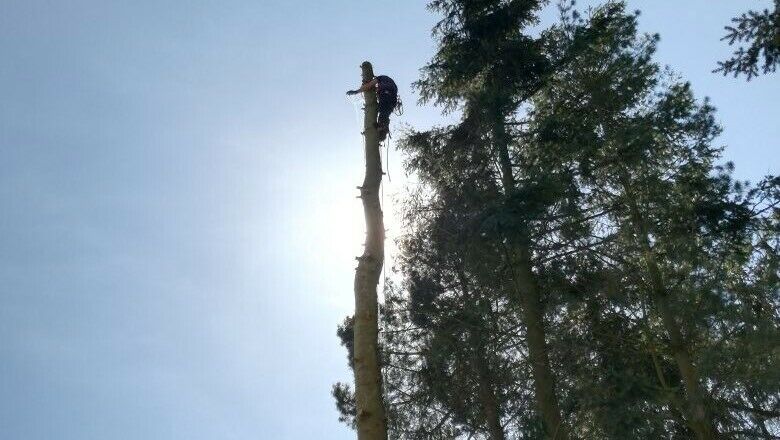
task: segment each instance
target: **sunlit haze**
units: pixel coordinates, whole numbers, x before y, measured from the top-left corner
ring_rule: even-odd
[[[363,213],[356,189],[364,175],[360,117],[344,92],[359,85],[361,61],[371,60],[377,73],[391,75],[400,86],[406,112],[392,121],[395,135],[406,125],[422,129],[444,121],[436,107],[418,106],[411,85],[436,48],[429,31],[437,19],[420,2],[288,1],[154,2],[4,0],[0,6],[0,381],[0,438],[9,440],[350,439],[355,434],[340,422],[330,392],[333,382],[351,380],[345,352],[334,332],[353,307],[353,274],[364,237]],[[753,180],[780,168],[775,148],[780,132],[775,110],[780,99],[779,75],[760,77],[750,82],[710,73],[730,49],[719,39],[730,18],[747,8],[771,3],[692,0],[681,2],[636,1],[629,6],[642,10],[641,29],[662,35],[657,58],[691,81],[697,97],[710,96],[724,127],[725,158],[736,162],[736,176]],[[392,198],[403,193],[406,180],[399,152],[389,149],[390,179],[382,188],[389,239],[401,233]],[[555,15],[551,8],[543,17],[548,23]],[[387,264],[395,263],[390,249]]]

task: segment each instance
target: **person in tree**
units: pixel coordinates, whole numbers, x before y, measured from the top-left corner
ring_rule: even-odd
[[[359,93],[368,91],[375,87],[378,104],[378,116],[376,126],[380,141],[385,139],[389,131],[389,123],[390,115],[395,108],[399,105],[397,85],[391,78],[385,75],[380,75],[365,83],[359,89],[347,91],[347,95],[353,95]]]

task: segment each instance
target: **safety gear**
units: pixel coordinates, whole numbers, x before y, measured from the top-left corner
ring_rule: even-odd
[[[398,88],[394,81],[389,77],[384,75],[376,76],[377,84],[378,116],[377,121],[377,130],[381,141],[385,139],[389,131],[389,123],[390,115],[398,105]]]

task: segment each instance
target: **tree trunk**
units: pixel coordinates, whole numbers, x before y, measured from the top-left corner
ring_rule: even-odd
[[[674,316],[673,307],[669,300],[669,293],[665,287],[662,273],[656,260],[655,254],[649,242],[649,231],[640,212],[628,185],[627,178],[623,177],[623,182],[629,207],[631,220],[637,233],[643,251],[650,289],[650,296],[659,313],[664,328],[668,335],[672,354],[675,360],[686,391],[685,399],[687,404],[687,423],[694,432],[699,440],[710,440],[719,438],[719,434],[706,409],[704,394],[701,388],[699,375],[690,354],[690,349]]]
[[[505,440],[505,434],[501,424],[499,403],[496,395],[489,367],[484,352],[478,354],[477,359],[474,360],[477,363],[479,387],[478,391],[479,395],[479,400],[482,407],[482,413],[485,420],[486,429],[489,434],[490,440]]]
[[[544,322],[544,312],[537,283],[532,268],[530,249],[522,240],[510,240],[509,261],[515,284],[515,290],[512,296],[521,308],[523,322],[526,328],[529,356],[531,363],[534,382],[535,399],[544,423],[547,439],[566,440],[570,437],[567,427],[563,425],[555,387],[555,382],[546,345],[546,332]],[[494,146],[499,159],[502,181],[507,196],[516,188],[508,148],[508,141],[503,116],[498,116],[493,130]]]
[[[488,350],[486,346],[482,327],[484,323],[480,322],[479,327],[470,331],[470,344],[473,349],[471,363],[478,381],[478,401],[481,406],[481,413],[484,420],[484,428],[488,434],[490,440],[505,440],[506,436],[501,421],[501,408],[495,391],[494,376],[490,366]],[[458,267],[458,277],[463,293],[470,300],[476,300],[476,307],[481,310],[480,299],[472,298],[463,267]]]
[[[354,337],[354,363],[357,435],[359,440],[387,440],[387,430],[382,390],[382,379],[378,343],[378,311],[377,288],[384,260],[384,239],[385,235],[382,212],[379,199],[379,190],[382,174],[378,135],[376,130],[377,112],[377,102],[376,93],[373,89],[365,92],[364,123],[365,155],[366,165],[364,182],[360,188],[366,224],[366,241],[363,255],[358,258],[359,263],[356,271],[354,288],[355,298]],[[368,61],[361,65],[363,83],[370,81],[374,76],[372,66]]]
[[[565,440],[569,438],[568,428],[562,423],[561,413],[555,388],[555,382],[546,345],[546,333],[543,308],[535,278],[533,273],[528,249],[521,248],[518,255],[513,260],[514,271],[513,275],[519,291],[516,295],[521,305],[523,320],[526,327],[528,348],[534,382],[534,386],[537,405],[544,422],[546,435],[548,439]]]
[[[470,345],[473,349],[471,363],[478,381],[477,399],[481,407],[481,414],[484,421],[484,428],[488,435],[490,440],[505,440],[505,434],[501,422],[501,408],[495,392],[495,386],[489,360],[489,356],[485,342],[483,329],[484,321],[480,320],[479,326],[470,331]],[[468,304],[475,300],[477,309],[481,311],[480,300],[472,297],[463,268],[459,266],[457,272],[463,294],[469,300]]]

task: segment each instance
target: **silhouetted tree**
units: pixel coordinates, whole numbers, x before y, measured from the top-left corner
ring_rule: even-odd
[[[742,74],[746,76],[748,81],[762,73],[767,74],[775,71],[780,63],[780,0],[774,0],[774,10],[766,9],[760,12],[752,10],[732,19],[732,25],[724,27],[728,33],[721,39],[727,41],[729,45],[740,44],[738,48],[729,59],[719,62],[715,72],[721,72],[725,75],[732,74],[736,77]],[[746,47],[741,44],[746,43]]]

